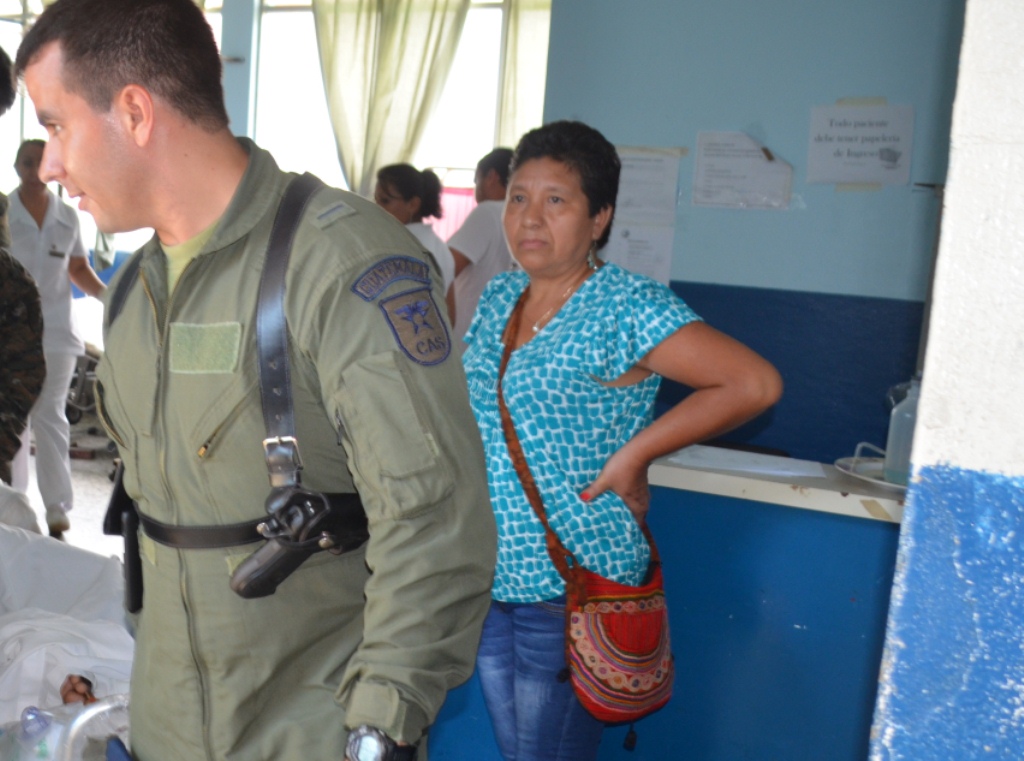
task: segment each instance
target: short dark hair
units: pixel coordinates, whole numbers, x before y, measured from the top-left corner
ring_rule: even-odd
[[[27,33],[18,50],[15,71],[20,77],[45,46],[53,42],[59,43],[63,56],[62,85],[69,91],[80,95],[98,112],[108,112],[116,93],[129,84],[140,85],[166,101],[189,120],[210,131],[226,127],[228,123],[221,81],[222,67],[213,33],[202,12],[193,0],[59,0],[44,11]]]
[[[14,103],[16,96],[16,87],[12,62],[6,52],[0,47],[0,115],[6,113]]]
[[[25,139],[20,145],[16,154],[15,161],[16,163],[20,159],[25,148],[31,146],[36,146],[43,150],[46,148],[46,141],[41,139]]]
[[[519,141],[511,162],[512,173],[529,160],[547,158],[563,163],[579,176],[582,189],[588,200],[589,212],[592,217],[606,207],[611,207],[612,216],[596,247],[601,248],[608,242],[616,203],[621,167],[621,162],[613,145],[597,130],[581,122],[564,120],[553,122],[528,132]]]
[[[476,171],[481,179],[486,176],[489,171],[494,170],[497,174],[503,187],[507,187],[510,171],[510,165],[513,155],[513,151],[508,148],[500,147],[495,149],[482,158],[477,164]]]
[[[421,171],[406,163],[386,165],[378,170],[376,177],[378,182],[401,196],[404,200],[408,201],[415,197],[420,199],[420,207],[415,221],[429,217],[442,218],[443,213],[441,202],[442,185],[439,177],[432,171],[428,169]]]

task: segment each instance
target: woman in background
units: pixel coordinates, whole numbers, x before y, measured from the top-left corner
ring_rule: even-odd
[[[603,726],[583,709],[568,681],[557,677],[565,668],[565,585],[546,552],[545,532],[522,489],[501,426],[497,398],[500,370],[507,351],[507,367],[501,380],[503,395],[552,529],[585,568],[624,584],[639,585],[647,569],[650,551],[642,530],[649,504],[647,468],[655,458],[732,429],[762,412],[779,398],[782,382],[772,365],[745,346],[706,325],[667,286],[599,260],[596,252],[608,242],[621,165],[614,148],[598,131],[578,122],[555,122],[525,134],[513,157],[503,222],[510,249],[522,270],[497,275],[485,289],[466,337],[465,363],[472,404],[484,442],[491,498],[499,533],[498,566],[477,662],[485,700],[505,759],[582,761],[595,758]],[[663,376],[694,388],[692,394],[652,423],[654,398]]]
[[[374,198],[375,202],[406,226],[432,256],[441,272],[449,319],[454,325],[455,319],[454,293],[452,286],[455,276],[455,264],[453,255],[446,244],[423,220],[429,218],[441,219],[443,213],[441,202],[442,185],[437,175],[431,170],[420,171],[411,165],[402,163],[389,165],[378,170]]]

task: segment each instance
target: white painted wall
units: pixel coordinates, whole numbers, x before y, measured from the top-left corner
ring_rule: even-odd
[[[945,214],[937,267],[920,410],[912,460],[915,467],[941,464],[1013,476],[1024,474],[1024,190],[1024,3],[1019,0],[969,0],[953,116]]]

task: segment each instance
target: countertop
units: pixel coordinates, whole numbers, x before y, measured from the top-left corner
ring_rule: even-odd
[[[773,456],[695,445],[657,460],[650,466],[649,479],[651,486],[660,486],[875,520],[898,523],[902,520],[905,491],[893,486],[850,475],[833,465]]]

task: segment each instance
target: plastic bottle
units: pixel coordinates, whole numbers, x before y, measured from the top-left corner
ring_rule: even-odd
[[[892,409],[889,426],[883,472],[885,480],[893,484],[907,485],[910,471],[910,461],[920,390],[920,377],[915,377],[911,382],[905,398]]]
[[[17,758],[32,759],[50,759],[54,758],[61,733],[63,729],[63,723],[57,720],[54,714],[31,705],[23,710],[20,719],[20,725],[18,733],[18,740],[22,750]]]

